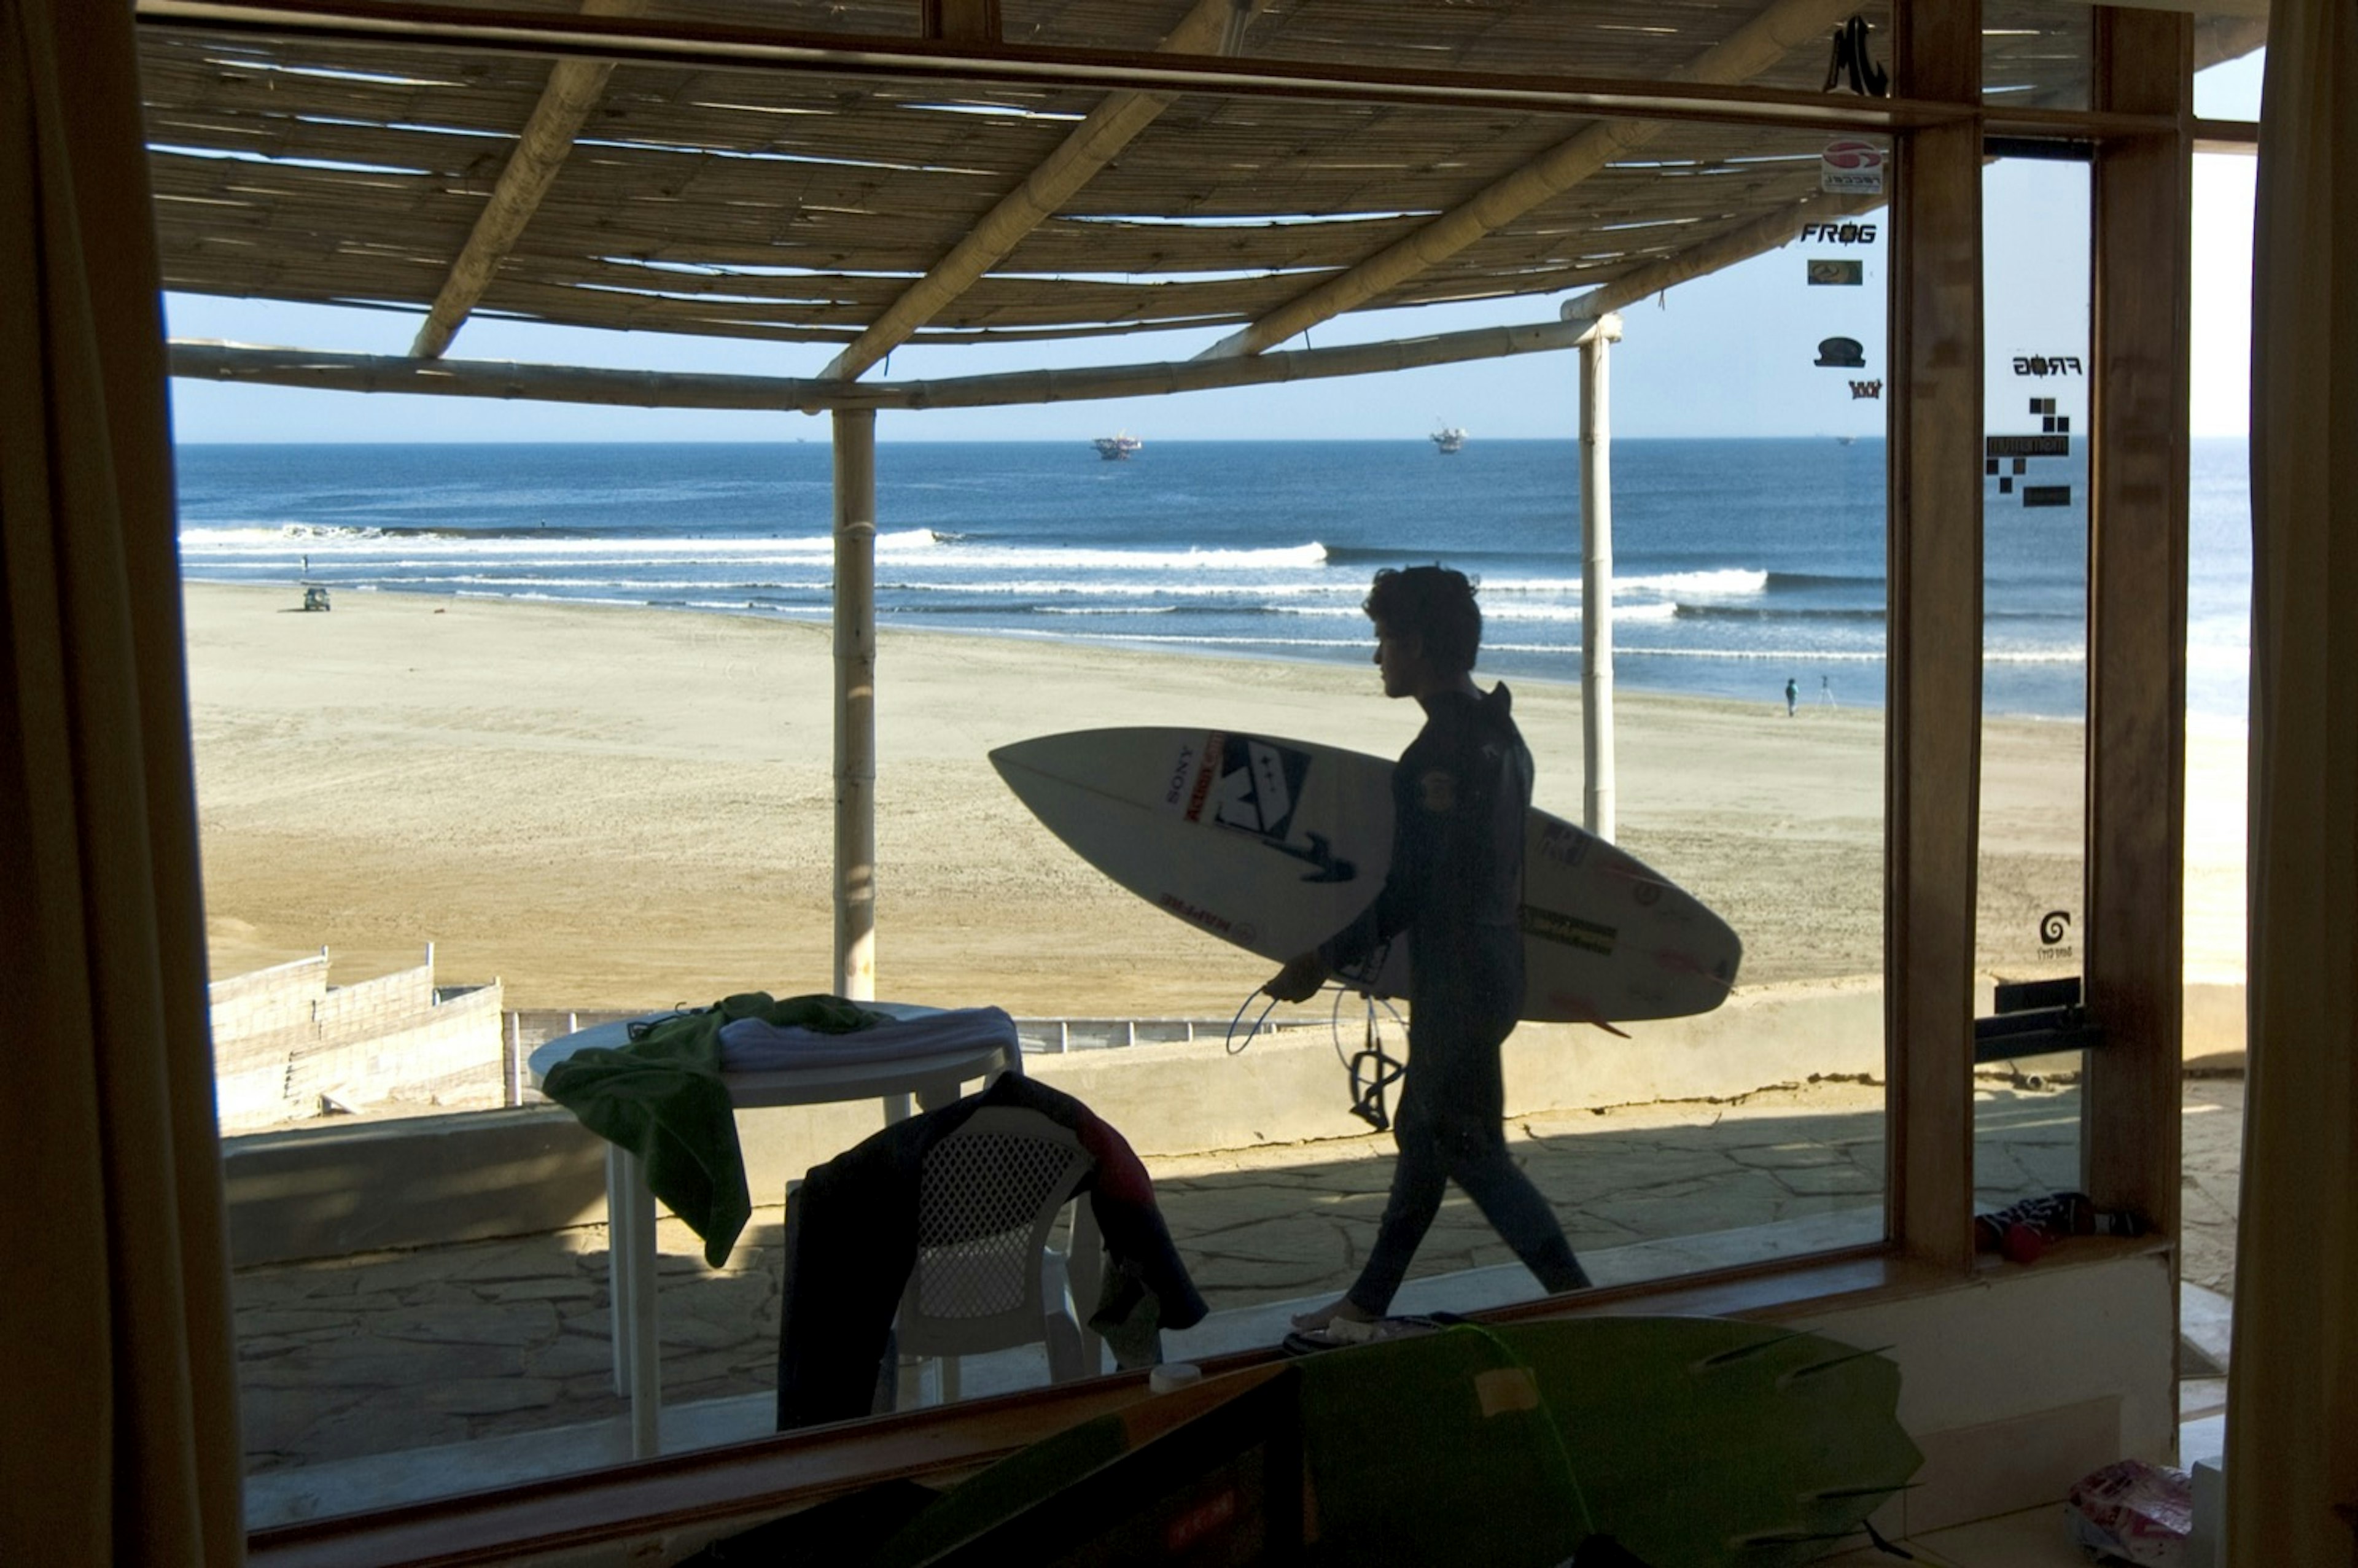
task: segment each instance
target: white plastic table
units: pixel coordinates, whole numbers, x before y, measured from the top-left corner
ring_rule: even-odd
[[[655,1202],[638,1155],[610,1142],[606,1153],[610,1274],[616,1391],[630,1398],[633,1457],[659,1454],[661,1404]],[[736,1110],[880,1098],[889,1123],[910,1116],[912,1100],[927,1111],[953,1103],[968,1082],[1022,1070],[1020,1046],[1012,1043],[955,1049],[918,1058],[722,1075]],[[552,1039],[532,1053],[528,1064],[536,1087],[551,1068],[583,1048],[626,1046],[633,1021],[616,1021]],[[938,1010],[906,1004],[861,1003],[876,1011],[908,1019]]]

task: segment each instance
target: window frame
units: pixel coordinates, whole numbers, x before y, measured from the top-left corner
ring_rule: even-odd
[[[1973,1001],[1980,727],[1982,334],[1980,165],[1987,135],[2070,136],[2093,145],[2086,986],[2106,1044],[2089,1057],[2082,1141],[2084,1182],[2100,1206],[2135,1208],[2154,1222],[2153,1246],[2176,1258],[2183,816],[2189,180],[2195,140],[2247,142],[2243,126],[2191,117],[2191,16],[2180,13],[2098,6],[2093,111],[2044,111],[1982,103],[1980,5],[1897,0],[1893,100],[1795,102],[1797,94],[1650,82],[1552,83],[1556,111],[1877,129],[1894,136],[1898,176],[1892,201],[1885,922],[1887,1173],[1885,1245],[1599,1293],[1577,1308],[1539,1303],[1501,1317],[1621,1307],[1770,1314],[1951,1284],[1973,1275]],[[497,1493],[253,1532],[256,1563],[412,1562],[579,1545],[620,1532],[685,1530],[894,1475],[951,1473],[1144,1393],[1139,1378],[1113,1377],[1070,1390],[1045,1390],[616,1467]],[[684,52],[719,50],[735,68],[821,70],[844,48],[673,24],[290,0],[256,8],[191,0],[140,0],[142,22],[351,38],[395,33],[405,40],[679,64]],[[876,69],[1052,75],[1084,86],[1133,87],[1157,70],[1196,88],[1331,96],[1541,93],[1522,81],[1262,64],[1239,77],[1238,63],[932,42],[867,52]]]

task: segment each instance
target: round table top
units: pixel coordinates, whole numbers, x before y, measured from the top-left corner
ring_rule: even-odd
[[[925,1055],[867,1063],[843,1063],[721,1075],[738,1109],[817,1104],[916,1093],[956,1085],[1004,1069],[1021,1071],[1020,1046],[993,1044],[959,1047]],[[549,1069],[581,1049],[620,1047],[628,1044],[630,1027],[642,1020],[617,1020],[549,1040],[531,1053],[527,1061],[534,1084],[538,1087]],[[920,1004],[865,1002],[859,1004],[902,1020],[944,1011]],[[660,1012],[645,1015],[651,1020],[673,1015]]]

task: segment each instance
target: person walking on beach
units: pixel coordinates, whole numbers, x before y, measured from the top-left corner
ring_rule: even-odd
[[[1409,1057],[1394,1128],[1398,1162],[1375,1244],[1357,1281],[1338,1303],[1294,1320],[1305,1331],[1383,1316],[1454,1178],[1549,1292],[1576,1290],[1591,1283],[1543,1196],[1511,1158],[1504,1138],[1501,1046],[1516,1024],[1524,990],[1524,959],[1518,914],[1521,896],[1524,827],[1535,771],[1501,684],[1485,695],[1471,677],[1482,628],[1473,586],[1462,573],[1433,565],[1378,572],[1363,607],[1373,624],[1384,696],[1417,699],[1427,721],[1394,768],[1392,854],[1383,888],[1366,912],[1314,949],[1290,961],[1262,989],[1282,1001],[1306,1001],[1331,975],[1349,972],[1393,938],[1411,934]]]
[[[1789,719],[1796,716],[1799,690],[1797,677],[1789,677],[1784,692]]]

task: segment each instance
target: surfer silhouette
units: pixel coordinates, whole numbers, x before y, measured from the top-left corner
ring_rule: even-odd
[[[1550,1292],[1584,1288],[1590,1283],[1545,1199],[1513,1160],[1505,1144],[1500,1049],[1521,1011],[1525,966],[1520,921],[1525,821],[1535,772],[1501,684],[1486,695],[1471,678],[1482,625],[1472,583],[1456,570],[1434,566],[1379,570],[1363,607],[1374,626],[1384,695],[1418,700],[1427,722],[1394,768],[1392,855],[1383,888],[1364,913],[1314,950],[1291,960],[1262,989],[1283,1001],[1308,1000],[1331,976],[1352,971],[1386,942],[1410,935],[1410,1054],[1393,1128],[1398,1161],[1376,1242],[1357,1280],[1340,1302],[1294,1320],[1299,1329],[1325,1329],[1336,1320],[1368,1323],[1386,1314],[1453,1178]]]

